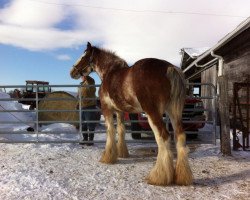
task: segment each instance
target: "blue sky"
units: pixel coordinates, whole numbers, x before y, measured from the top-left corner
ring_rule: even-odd
[[[250,0],[188,0],[178,0],[174,1],[168,0],[147,0],[143,1],[135,0],[120,1],[116,0],[6,0],[0,0],[0,85],[14,85],[25,84],[25,80],[39,80],[48,81],[52,84],[77,84],[81,81],[70,79],[69,72],[71,67],[82,53],[87,42],[115,51],[121,57],[131,64],[137,60],[147,57],[155,57],[167,60],[176,65],[180,64],[180,49],[186,47],[212,47],[223,37],[249,16]],[[99,85],[100,80],[95,73],[93,76]]]
[[[1,63],[1,84],[24,84],[26,80],[42,80],[47,81],[49,80],[51,84],[76,84],[80,81],[75,81],[70,78],[69,73],[70,68],[74,62],[82,52],[82,49],[64,49],[52,51],[44,52],[31,51],[16,47],[5,45],[0,45]],[[70,56],[71,60],[60,60],[56,58],[57,54],[62,55],[61,53]]]

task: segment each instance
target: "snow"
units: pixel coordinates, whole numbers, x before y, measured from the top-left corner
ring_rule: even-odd
[[[5,121],[16,122],[20,119],[23,121],[32,121],[34,117],[34,113],[16,112],[9,113],[5,112],[0,112],[0,121]],[[23,105],[15,101],[0,101],[0,111],[3,110],[25,110]],[[10,99],[10,96],[7,94],[3,92],[0,92],[0,98],[3,99]],[[5,124],[5,128],[10,128],[10,126],[9,124]],[[31,124],[26,124],[24,125],[28,126]],[[1,128],[3,128],[3,125],[1,125]],[[22,124],[21,126],[23,126]]]
[[[196,58],[205,52],[210,48],[208,47],[203,47],[201,48],[183,48],[183,49],[190,57],[195,58]]]
[[[109,199],[249,199],[249,187],[250,183],[249,178],[249,165],[250,158],[248,153],[244,152],[234,152],[233,157],[224,157],[220,155],[218,146],[209,145],[202,145],[195,149],[190,155],[190,162],[194,175],[194,185],[186,187],[182,186],[153,186],[146,183],[145,178],[156,159],[156,145],[147,146],[129,145],[130,153],[130,158],[126,159],[119,159],[118,163],[113,165],[108,165],[98,162],[104,145],[99,144],[92,147],[82,147],[77,144],[62,144],[58,145],[42,144],[0,144],[0,161],[1,165],[0,180],[0,187],[1,199]]]
[[[154,186],[146,183],[145,178],[156,161],[157,149],[156,143],[146,144],[134,143],[128,145],[130,157],[125,159],[119,159],[117,163],[113,165],[103,164],[99,162],[100,155],[104,149],[104,143],[97,143],[93,146],[81,146],[77,143],[61,144],[39,144],[35,143],[29,144],[8,144],[0,143],[0,199],[8,200],[27,199],[34,199],[38,200],[47,199],[109,199],[113,200],[122,199],[174,199],[195,199],[199,200],[206,199],[249,199],[250,178],[250,156],[249,152],[239,151],[232,151],[233,155],[229,157],[225,157],[220,154],[219,140],[216,146],[208,144],[193,145],[189,145],[190,149],[189,161],[194,175],[194,184],[190,186]],[[55,130],[63,132],[66,130],[74,132],[76,130],[71,125],[65,124],[54,124],[42,127],[42,131],[51,131]],[[0,131],[7,130],[21,129],[25,130],[26,125],[12,125],[9,128],[0,124]],[[0,120],[6,119],[9,113],[0,113]],[[28,119],[31,113],[23,113],[22,119]],[[17,102],[10,102],[4,106],[15,106],[10,104],[17,104]],[[100,134],[95,139],[105,138],[104,134]],[[176,152],[173,145],[173,151],[176,159]],[[0,135],[1,138],[6,136]],[[8,137],[16,137],[12,135]]]

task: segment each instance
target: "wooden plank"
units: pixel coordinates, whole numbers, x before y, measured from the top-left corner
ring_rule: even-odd
[[[221,125],[221,151],[223,154],[224,155],[231,155],[230,135],[230,130],[229,111],[228,90],[228,80],[226,76],[220,76],[219,78],[218,76],[219,90],[219,109]]]

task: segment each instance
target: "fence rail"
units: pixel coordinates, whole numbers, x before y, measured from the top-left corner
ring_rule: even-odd
[[[92,110],[79,108],[74,110],[70,109],[59,109],[43,110],[39,109],[39,102],[45,98],[38,98],[38,90],[39,84],[35,86],[35,98],[4,98],[0,96],[0,143],[79,143],[82,139],[82,134],[87,131],[82,131],[82,124],[87,122],[90,123],[99,123],[95,131],[95,143],[105,143],[105,135],[104,118],[102,117],[100,121],[85,121],[81,119],[81,111],[100,112],[100,109],[96,109]],[[187,135],[194,135],[198,138],[188,140],[188,143],[215,143],[216,139],[216,92],[215,87],[211,84],[199,84],[189,84],[190,88],[196,85],[203,87],[211,87],[213,91],[212,96],[189,97],[189,99],[198,99],[211,101],[212,107],[210,108],[185,108],[183,112],[210,112],[213,116],[212,120],[200,119],[188,119],[183,116],[183,125],[202,123],[209,126],[207,129],[191,130],[185,131]],[[132,124],[147,123],[147,120],[136,119],[138,120],[130,119],[125,119],[126,129],[126,140],[130,143],[150,143],[154,142],[152,131],[143,129],[137,130],[132,130]],[[66,113],[64,112],[71,113],[76,112],[79,117],[79,120],[43,120],[39,119],[39,113],[52,113],[59,112]],[[32,110],[24,109],[5,108],[4,105],[15,104],[19,101],[33,101],[36,105],[36,109]],[[70,88],[73,88],[73,92],[69,92],[76,94],[76,90],[83,86],[79,85],[50,85],[53,91],[66,91]],[[21,88],[25,89],[26,85],[8,85],[6,86],[0,86],[0,91],[3,89],[8,92],[17,88]],[[46,101],[77,101],[81,102],[81,95],[79,98],[75,97],[75,99],[65,98],[46,98]],[[60,128],[51,128],[47,126],[59,123],[67,124],[67,126],[61,124]],[[168,129],[171,125],[170,121],[168,117],[164,117],[164,121]],[[29,120],[25,120],[21,117],[17,114],[32,115]],[[138,134],[145,136],[138,139],[134,139],[130,136]],[[8,114],[11,119],[7,121],[3,116]],[[100,87],[100,84],[86,87]],[[74,127],[77,123],[79,130]],[[30,131],[25,129],[32,127]],[[169,130],[169,131],[173,136],[173,131]],[[84,98],[89,100],[94,98]]]

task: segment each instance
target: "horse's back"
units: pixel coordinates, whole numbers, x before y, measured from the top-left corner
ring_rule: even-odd
[[[158,67],[156,68],[160,67],[163,68],[165,67],[172,66],[172,64],[164,60],[159,59],[155,58],[145,58],[140,60],[137,61],[137,63],[136,61],[132,67],[144,67],[142,68],[146,67],[144,68],[151,67],[149,68]]]

